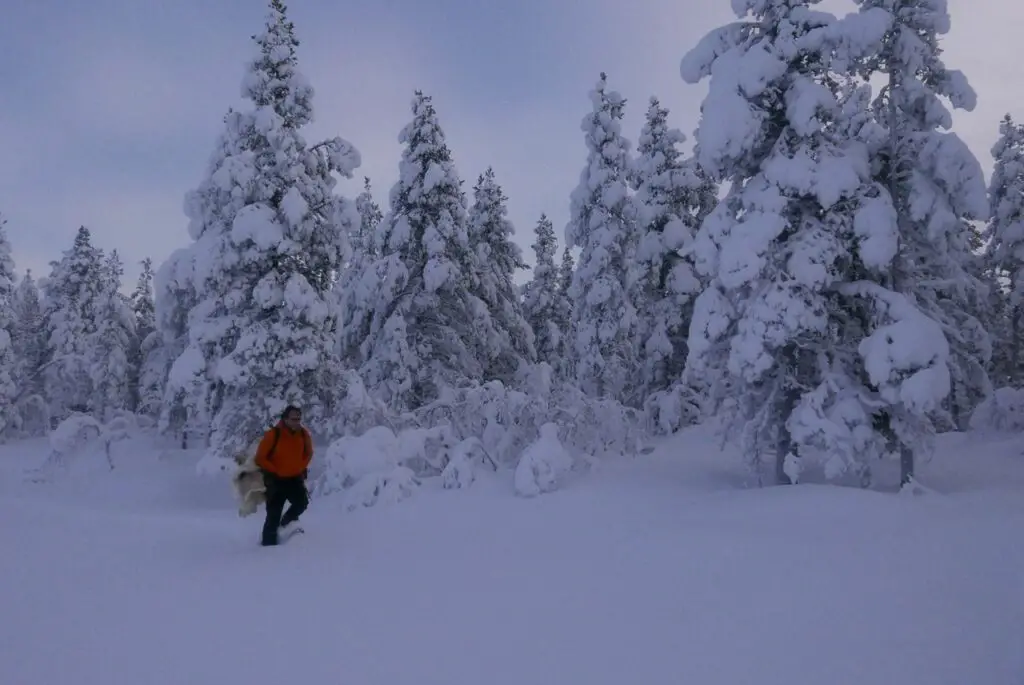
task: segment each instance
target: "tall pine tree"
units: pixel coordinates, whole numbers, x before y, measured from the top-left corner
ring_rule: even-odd
[[[142,269],[135,288],[129,300],[134,317],[135,333],[132,338],[132,344],[129,357],[130,375],[129,391],[130,395],[130,406],[134,412],[150,413],[152,409],[143,405],[142,397],[154,394],[158,386],[143,390],[141,378],[146,359],[157,344],[159,337],[156,331],[155,305],[154,301],[152,259],[146,258],[141,263]],[[148,383],[153,384],[153,379],[147,379]]]
[[[364,191],[357,196],[355,203],[360,220],[350,234],[350,255],[347,266],[342,272],[335,290],[335,299],[338,308],[339,330],[337,341],[338,355],[347,367],[358,367],[360,360],[359,347],[366,336],[367,308],[376,295],[379,285],[374,265],[380,255],[376,241],[376,234],[383,217],[380,207],[373,199],[369,177],[364,177]]]
[[[494,325],[495,337],[488,342],[486,380],[498,379],[507,385],[515,380],[521,364],[535,361],[534,333],[523,316],[521,299],[514,281],[516,270],[527,268],[519,248],[511,239],[515,228],[507,217],[507,198],[497,182],[492,168],[488,168],[479,178],[474,190],[474,201],[469,210],[468,223],[468,237],[476,268],[473,274],[471,290],[486,306]]]
[[[629,196],[629,142],[620,134],[625,102],[618,92],[607,90],[607,77],[603,72],[590,97],[594,109],[581,122],[589,157],[570,202],[570,220],[566,230],[566,248],[581,247],[581,253],[569,292],[573,305],[572,329],[574,337],[568,350],[579,387],[587,396],[612,399],[624,402],[635,401],[637,362],[635,340],[637,325],[636,309],[630,293],[629,266],[635,245],[635,212]]]
[[[27,270],[15,293],[14,304],[15,322],[13,336],[13,344],[18,367],[16,376],[18,388],[18,403],[14,410],[18,412],[22,435],[40,436],[49,430],[49,410],[45,399],[42,372],[46,354],[47,339],[39,290],[31,271]]]
[[[924,423],[897,418],[907,414],[906,402],[894,402],[881,421],[890,423],[894,441],[901,443],[903,482],[909,482],[913,472],[913,455],[933,432],[935,423],[960,425],[990,387],[985,368],[991,345],[986,331],[974,313],[986,309],[986,290],[970,268],[970,249],[976,238],[970,222],[986,220],[989,210],[983,174],[975,156],[952,129],[952,116],[944,100],[955,108],[971,111],[976,105],[976,95],[962,72],[944,66],[938,37],[951,29],[946,0],[856,0],[860,11],[849,24],[856,33],[851,41],[864,51],[856,63],[863,78],[881,78],[884,84],[873,104],[875,116],[887,131],[874,174],[892,198],[898,220],[900,249],[891,272],[890,288],[908,298],[928,319],[938,324],[950,348],[945,364],[950,380],[944,403]],[[875,27],[870,37],[862,27]]]
[[[0,407],[4,407],[0,414],[0,442],[20,427],[13,407],[18,394],[18,361],[14,342],[16,326],[15,299],[15,265],[11,256],[12,250],[6,234],[6,219],[0,213]]]
[[[140,403],[142,413],[157,415],[159,431],[164,434],[180,434],[184,446],[188,445],[189,429],[205,434],[209,426],[208,401],[210,384],[204,359],[198,346],[190,346],[189,317],[199,300],[196,285],[195,270],[199,255],[193,245],[175,250],[154,274],[154,311],[156,319],[156,330],[154,344],[147,350],[140,373]]]
[[[200,298],[190,315],[190,366],[205,369],[208,396],[204,402],[212,415],[211,453],[226,457],[243,448],[289,404],[300,405],[314,430],[323,427],[339,371],[335,352],[336,310],[328,298],[345,256],[348,232],[358,219],[353,204],[333,194],[336,181],[332,172],[348,178],[361,161],[352,145],[338,137],[309,147],[301,132],[313,119],[313,89],[299,71],[294,30],[281,0],[272,0],[264,31],[254,37],[256,53],[242,85],[251,109],[230,112],[207,178],[186,202],[198,265],[196,291]]]
[[[575,265],[573,255],[568,245],[564,245],[561,260],[558,270],[558,297],[556,309],[557,317],[557,324],[563,332],[559,348],[560,362],[556,364],[555,369],[561,379],[576,383],[575,367],[571,351],[575,342],[573,316],[575,307],[570,293],[575,272]]]
[[[659,404],[666,401],[675,404],[673,400],[681,392],[687,351],[686,342],[695,299],[703,286],[693,269],[693,259],[687,252],[692,246],[694,235],[705,217],[717,205],[717,188],[694,159],[685,159],[677,146],[686,141],[685,134],[668,125],[668,111],[652,96],[638,143],[638,153],[634,165],[634,180],[639,238],[635,262],[635,286],[638,316],[641,396]],[[658,411],[663,430],[675,430],[683,419],[679,411],[669,411],[667,406]]]
[[[1024,126],[1018,124],[1007,114],[999,125],[999,138],[991,150],[995,163],[989,186],[990,216],[986,234],[988,241],[985,250],[990,286],[994,291],[989,301],[995,339],[992,375],[998,386],[1020,387],[1024,381]],[[1006,293],[1002,293],[1001,282],[1006,282]]]
[[[113,250],[106,258],[100,276],[100,285],[93,305],[95,324],[95,330],[89,344],[92,396],[91,405],[93,414],[98,420],[108,421],[118,413],[130,409],[132,372],[131,355],[136,333],[136,321],[128,300],[121,292],[123,266],[117,251]]]
[[[532,272],[532,279],[526,284],[523,308],[525,317],[534,333],[535,347],[538,361],[546,363],[556,369],[561,359],[563,329],[559,326],[561,313],[559,309],[561,296],[558,270],[554,260],[557,247],[557,241],[552,221],[543,213],[535,226],[535,240],[532,246],[535,256],[535,262]]]
[[[83,226],[78,229],[72,248],[64,252],[60,261],[51,262],[52,269],[45,288],[44,328],[47,340],[44,364],[44,391],[49,404],[50,415],[57,419],[64,419],[73,411],[88,413],[92,411],[94,398],[90,368],[93,356],[92,345],[96,339],[98,305],[104,285],[103,252],[93,245],[90,230]]]
[[[698,298],[689,337],[689,370],[710,379],[711,407],[729,411],[741,432],[748,457],[757,462],[763,454],[774,455],[777,482],[788,483],[799,476],[801,446],[825,455],[827,474],[837,475],[849,467],[866,476],[865,463],[892,448],[881,411],[894,401],[905,404],[907,418],[919,422],[938,407],[948,387],[947,348],[940,329],[886,284],[899,246],[896,213],[885,187],[874,180],[871,165],[881,132],[871,119],[864,93],[831,60],[846,38],[834,16],[809,10],[814,0],[745,0],[733,3],[738,15],[751,19],[711,32],[682,62],[682,73],[690,83],[711,76],[697,137],[699,161],[717,180],[730,182],[729,192],[702,224],[695,241],[696,266],[711,282]]]
[[[404,145],[397,183],[391,188],[389,209],[378,228],[375,245],[379,258],[368,268],[377,286],[362,299],[350,303],[354,310],[346,313],[351,338],[357,342],[362,373],[371,392],[398,411],[414,409],[438,398],[444,387],[461,387],[481,379],[489,362],[489,342],[496,334],[487,306],[469,291],[477,268],[469,240],[466,199],[431,98],[417,90],[412,103],[413,120],[401,130],[398,141]]]

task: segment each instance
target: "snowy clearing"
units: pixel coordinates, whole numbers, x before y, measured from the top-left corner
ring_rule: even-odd
[[[406,501],[347,513],[333,497],[316,500],[303,520],[307,533],[273,550],[256,545],[262,513],[240,520],[226,480],[195,475],[196,454],[152,448],[137,441],[115,445],[113,473],[102,453],[82,456],[49,483],[26,482],[25,475],[42,460],[42,440],[0,447],[0,541],[6,552],[0,575],[0,682],[21,684],[346,683],[365,685],[485,683],[668,683],[798,685],[1021,683],[1024,669],[1024,545],[1017,544],[1024,521],[1024,458],[1014,440],[961,435],[943,438],[941,455],[921,468],[921,478],[937,494],[905,496],[820,485],[750,489],[741,471],[696,428],[638,459],[605,462],[560,490],[531,498],[515,497],[512,472],[482,477],[463,491],[427,484]]]

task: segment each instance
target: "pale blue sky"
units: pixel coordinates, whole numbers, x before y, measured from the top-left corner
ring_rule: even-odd
[[[626,136],[635,142],[649,95],[656,94],[671,110],[672,121],[691,138],[706,87],[686,85],[678,75],[679,59],[706,31],[732,18],[729,0],[623,0],[479,2],[472,0],[295,0],[288,6],[299,37],[301,66],[316,90],[316,119],[308,138],[340,135],[352,141],[364,156],[358,179],[343,186],[354,194],[367,174],[382,205],[397,174],[399,129],[410,119],[409,104],[416,87],[432,94],[467,190],[489,164],[508,193],[518,241],[532,263],[532,229],[541,211],[552,217],[561,242],[572,190],[586,156],[579,122],[589,108],[587,93],[603,69],[627,100]],[[129,287],[138,273],[137,261],[150,255],[157,264],[188,240],[182,206],[184,192],[200,181],[225,109],[237,103],[251,36],[261,26],[266,9],[264,0],[177,0],[6,0],[0,31],[0,210],[6,215],[17,266],[43,277],[82,224],[89,226],[99,247],[120,249]],[[1010,0],[950,1],[954,27],[943,43],[948,65],[964,70],[979,94],[978,110],[956,116],[956,129],[974,150],[988,175],[999,118],[1008,110],[1024,122],[1024,74],[1015,65],[1024,4]],[[841,12],[853,7],[841,0],[829,0],[824,7]]]

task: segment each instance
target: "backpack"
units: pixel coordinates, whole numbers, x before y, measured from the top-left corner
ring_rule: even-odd
[[[275,424],[272,430],[274,431],[274,438],[271,447],[266,456],[267,461],[272,461],[272,458],[278,444],[280,436],[280,426]],[[309,437],[305,430],[303,429],[304,450],[310,450]]]

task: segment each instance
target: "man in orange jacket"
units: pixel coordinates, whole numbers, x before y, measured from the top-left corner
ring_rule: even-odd
[[[302,414],[298,407],[288,406],[282,414],[280,422],[265,433],[258,446],[255,459],[256,465],[262,470],[266,489],[266,518],[262,532],[261,545],[271,546],[278,544],[278,530],[288,530],[308,507],[308,495],[304,483],[313,453],[311,434],[301,423]],[[286,502],[290,503],[288,511],[282,514]]]

